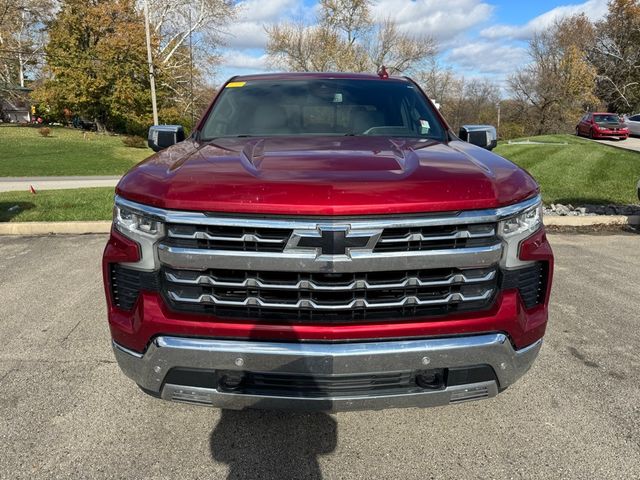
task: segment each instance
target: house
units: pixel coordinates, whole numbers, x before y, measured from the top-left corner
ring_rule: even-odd
[[[6,94],[0,97],[0,121],[12,123],[29,123],[31,120],[31,102],[29,96],[32,90],[30,89],[17,87],[6,92],[2,92]]]

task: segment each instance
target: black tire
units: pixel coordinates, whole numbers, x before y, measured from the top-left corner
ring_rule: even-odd
[[[590,139],[594,139],[593,133],[593,129],[590,129],[589,132],[589,137]]]
[[[580,135],[579,129],[577,126],[575,130],[575,135],[579,137]]]

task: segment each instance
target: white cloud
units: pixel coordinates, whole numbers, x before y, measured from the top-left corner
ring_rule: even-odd
[[[267,41],[267,35],[265,29],[268,25],[287,19],[300,16],[302,4],[299,0],[243,0],[238,5],[238,13],[234,22],[229,27],[226,42],[230,48],[264,48]]]
[[[229,50],[224,52],[220,68],[234,70],[242,69],[257,73],[266,71],[268,70],[267,59],[267,55],[263,54],[258,56],[253,56],[239,50]]]
[[[494,8],[487,3],[480,0],[453,0],[446,2],[438,0],[374,0],[372,11],[374,18],[379,21],[389,18],[393,19],[398,25],[400,29],[408,33],[420,34],[433,37],[442,45],[446,46],[461,34],[473,27],[485,22],[491,17]]]
[[[606,14],[608,0],[589,0],[583,3],[559,6],[542,14],[523,25],[518,26],[514,25],[496,25],[482,30],[480,34],[482,37],[490,39],[507,38],[518,40],[526,40],[531,38],[535,32],[543,30],[549,27],[556,21],[564,17],[573,15],[583,13],[591,20],[596,20],[602,17]]]
[[[527,60],[527,52],[525,48],[519,46],[506,44],[498,42],[480,41],[475,42],[470,42],[464,45],[452,49],[447,56],[447,61],[454,64],[461,69],[472,74],[494,75],[503,76],[513,72],[516,67],[524,64]]]

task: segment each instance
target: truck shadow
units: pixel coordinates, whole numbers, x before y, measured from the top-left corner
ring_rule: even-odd
[[[35,207],[34,203],[29,202],[19,201],[11,201],[7,202],[0,202],[0,222],[7,222],[25,210],[29,210]]]
[[[303,413],[280,411],[254,410],[222,410],[220,419],[210,437],[210,446],[212,459],[229,465],[228,480],[247,479],[321,479],[322,475],[317,457],[332,452],[337,446],[337,423],[332,417],[324,413]]]

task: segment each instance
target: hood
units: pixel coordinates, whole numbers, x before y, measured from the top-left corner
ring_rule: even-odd
[[[188,140],[154,155],[128,172],[117,186],[117,193],[127,199],[162,208],[214,212],[313,215],[389,214],[466,210],[499,207],[526,199],[538,192],[538,186],[528,174],[510,162],[488,151],[458,140],[445,144],[431,140],[378,137],[280,137],[276,138],[243,138],[223,139],[205,144]]]

